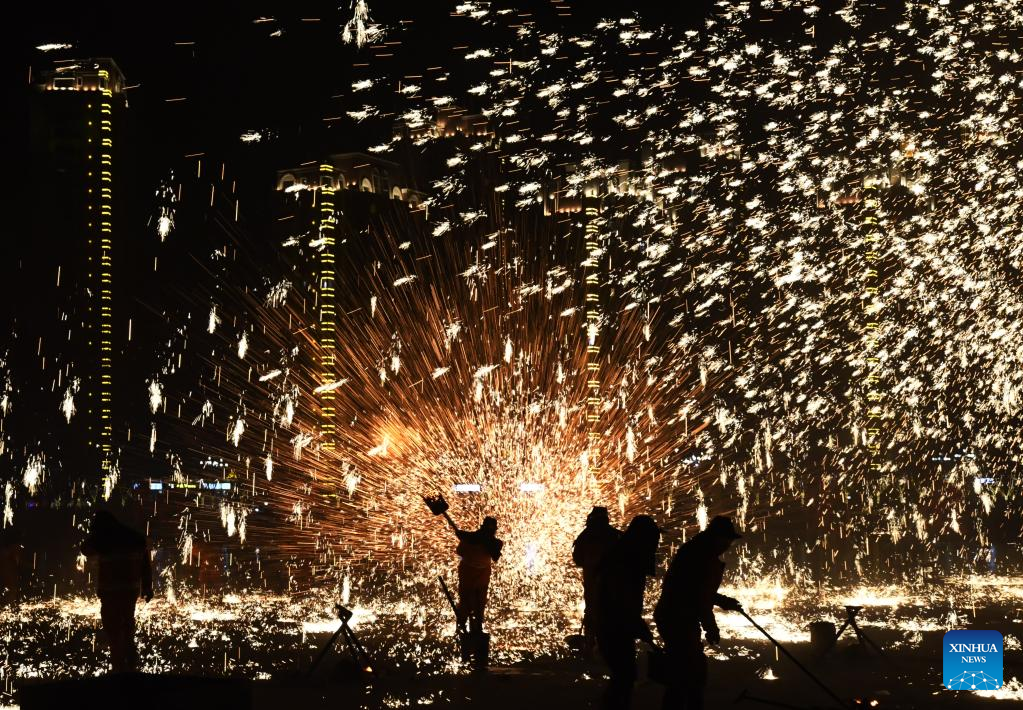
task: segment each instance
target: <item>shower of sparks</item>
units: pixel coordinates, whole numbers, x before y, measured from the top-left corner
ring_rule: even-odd
[[[103,489],[102,494],[104,500],[109,500],[115,488],[120,477],[120,472],[118,464],[114,463],[108,468],[107,473],[103,480]],[[155,441],[155,427],[153,433]],[[151,452],[153,448],[152,443],[150,448]]]
[[[12,504],[15,492],[14,486],[9,482],[4,483],[4,493],[3,528],[13,525],[14,517],[13,515],[14,511]]]
[[[351,18],[345,25],[342,32],[342,40],[347,44],[355,43],[357,47],[362,48],[368,41],[381,35],[381,29],[376,25],[371,23],[368,5],[366,0],[354,0],[352,7],[353,14]]]
[[[164,240],[170,233],[173,228],[173,218],[168,214],[162,211],[157,222],[157,231],[161,239]]]
[[[163,393],[161,384],[157,380],[152,380],[149,384],[148,390],[149,394],[149,406],[150,412],[154,414],[159,411],[163,401]]]
[[[46,470],[44,460],[39,456],[32,456],[29,460],[23,472],[22,483],[28,491],[30,495],[35,495],[38,488],[43,482],[46,476]]]
[[[775,579],[742,602],[766,613],[786,604],[787,590],[833,571],[912,578],[941,554],[963,568],[988,544],[993,519],[1019,513],[1018,418],[1023,404],[1022,187],[1017,149],[1023,129],[1019,7],[1006,0],[965,5],[909,1],[895,22],[865,22],[866,4],[850,3],[824,29],[816,7],[792,0],[722,1],[700,29],[677,31],[632,16],[606,20],[574,33],[480,3],[461,3],[451,21],[452,58],[439,51],[430,71],[400,83],[382,63],[360,63],[342,124],[374,134],[361,149],[396,162],[409,146],[431,157],[421,203],[394,199],[357,234],[348,234],[342,207],[329,217],[338,237],[332,246],[306,218],[322,209],[323,184],[295,182],[274,195],[287,211],[274,260],[248,253],[225,180],[198,170],[157,192],[155,232],[161,241],[182,226],[176,216],[200,201],[234,230],[201,265],[216,281],[181,295],[189,313],[167,315],[168,330],[147,383],[152,459],[184,486],[214,478],[232,485],[221,501],[195,495],[176,533],[183,568],[211,538],[305,565],[308,576],[356,603],[388,604],[422,627],[424,608],[444,608],[432,582],[453,570],[454,538],[443,522],[429,515],[420,496],[443,492],[459,525],[470,529],[495,514],[507,546],[491,587],[496,626],[512,636],[522,610],[560,605],[565,618],[577,619],[582,588],[565,560],[591,505],[606,504],[619,525],[636,513],[652,513],[666,531],[665,551],[724,512],[748,533],[731,573],[735,580]],[[873,587],[844,591],[844,601],[886,609],[916,604],[906,586],[883,596]],[[313,269],[324,262],[337,268],[333,331],[325,334],[316,314],[324,288]],[[364,0],[356,0],[342,38],[361,47],[378,34]],[[962,606],[942,617],[902,619],[910,635],[954,625]],[[44,459],[34,455],[21,470],[29,494],[46,485]],[[782,640],[806,640],[803,616],[767,625]],[[76,404],[65,379],[52,405],[70,420]],[[272,132],[237,128],[242,141],[265,144]],[[587,384],[589,347],[601,361],[592,390]],[[321,434],[325,408],[335,426],[329,447]],[[729,618],[729,633],[755,635],[743,621]],[[7,483],[4,525],[10,524],[13,487]],[[4,415],[14,394],[8,384],[0,401]],[[523,644],[552,643],[555,631]],[[588,400],[597,424],[587,432]],[[589,295],[600,304],[588,320]]]
[[[157,192],[156,230],[161,242],[165,241],[174,229],[175,224],[176,206],[178,194],[174,188],[174,177],[173,172],[166,181],[162,182]]]
[[[68,386],[65,392],[64,397],[61,403],[61,410],[67,422],[70,422],[76,411],[74,400],[74,396],[80,386],[80,381],[76,378]]]
[[[760,20],[790,15],[811,30],[815,21],[798,3],[774,2],[769,11],[725,2],[704,30],[675,33],[633,17],[601,22],[582,37],[465,9],[455,19],[469,37],[478,22],[503,41],[467,48],[458,70],[393,95],[416,144],[433,146],[443,168],[432,183],[451,208],[417,216],[379,215],[369,227],[370,240],[337,248],[348,288],[338,298],[337,369],[325,383],[314,374],[319,355],[301,299],[316,296],[311,282],[264,292],[264,310],[241,313],[229,294],[211,298],[209,328],[218,343],[220,313],[245,320],[258,377],[248,377],[249,363],[216,362],[216,386],[236,451],[217,454],[239,462],[267,458],[270,449],[293,449],[291,462],[278,459],[266,493],[285,510],[303,509],[296,549],[317,549],[321,571],[360,560],[431,571],[450,557],[449,533],[421,510],[420,495],[478,482],[482,493],[452,499],[464,526],[496,513],[510,542],[496,590],[534,589],[537,568],[560,580],[557,564],[590,504],[609,503],[619,519],[650,511],[668,528],[702,528],[712,514],[735,511],[740,527],[769,533],[775,520],[802,530],[759,551],[785,566],[815,547],[861,570],[878,546],[913,537],[924,555],[948,542],[970,551],[985,543],[987,512],[1015,491],[1013,428],[1023,377],[1014,345],[1018,304],[1009,280],[1021,257],[1011,238],[1022,198],[1007,147],[1020,127],[1009,107],[1021,90],[1012,69],[1023,57],[995,46],[1009,6],[910,4],[903,22],[868,33],[852,6],[832,41],[772,36]],[[591,451],[585,436],[585,347],[602,344],[600,451]],[[517,168],[502,176],[489,199],[470,189],[485,145]],[[597,270],[581,274],[584,199],[596,199]],[[331,393],[340,438],[335,450],[319,449],[316,419],[323,393]],[[282,237],[284,262],[302,264],[324,247],[301,229]],[[368,98],[356,121],[375,121],[373,99],[390,85],[370,65],[352,87]],[[582,303],[586,278],[608,293],[599,320],[586,321]],[[296,184],[284,190],[297,214],[316,197],[317,186]],[[346,465],[361,478],[352,492],[337,472]],[[478,106],[473,121],[459,119],[449,106]],[[545,487],[540,496],[524,496],[519,485],[536,480]],[[884,239],[865,242],[864,214]],[[961,451],[969,454],[950,467],[940,457]],[[250,286],[225,272],[240,293]],[[195,389],[177,373],[178,391]],[[505,201],[499,217],[489,200]]]

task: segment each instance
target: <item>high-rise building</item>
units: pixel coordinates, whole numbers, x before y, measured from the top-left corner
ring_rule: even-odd
[[[115,262],[124,227],[123,130],[127,105],[124,76],[112,58],[57,61],[34,75],[31,108],[32,177],[36,201],[29,239],[18,246],[19,279],[27,300],[16,307],[18,321],[15,325],[21,348],[31,349],[39,379],[30,386],[26,401],[38,395],[39,428],[50,440],[38,441],[43,455],[58,459],[69,480],[109,494],[111,468],[116,460],[114,429],[115,317]]]
[[[338,316],[337,303],[338,287],[337,246],[351,235],[362,232],[372,215],[394,202],[405,203],[411,211],[419,210],[425,195],[410,186],[407,173],[399,164],[362,153],[343,153],[278,172],[276,188],[280,196],[277,222],[287,231],[288,238],[302,239],[315,243],[316,258],[312,273],[306,274],[313,286],[311,296],[315,303],[317,344],[319,352],[318,387],[320,448],[326,451],[335,450],[338,434],[333,383],[337,380],[337,351],[335,337]]]

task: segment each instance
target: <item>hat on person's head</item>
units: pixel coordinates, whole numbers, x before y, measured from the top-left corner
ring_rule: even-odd
[[[661,531],[651,516],[647,515],[637,515],[632,519],[627,528],[626,533],[638,537],[659,538]]]
[[[652,576],[656,574],[656,551],[660,539],[661,531],[652,517],[648,515],[637,515],[630,522],[619,543],[627,549],[631,564],[642,570],[645,575]]]
[[[733,540],[742,538],[742,535],[738,533],[731,519],[725,516],[719,516],[714,517],[710,522],[706,530],[712,535],[722,537]]]
[[[607,508],[603,506],[594,506],[588,515],[586,521],[587,525],[594,524],[609,524],[609,516]]]

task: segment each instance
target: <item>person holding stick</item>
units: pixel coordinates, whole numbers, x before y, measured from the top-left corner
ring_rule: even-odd
[[[481,634],[493,563],[500,558],[503,542],[496,537],[497,519],[487,515],[477,531],[463,531],[452,524],[459,541],[456,551],[461,559],[458,567],[459,617],[459,627],[467,625],[470,633],[476,635]]]
[[[664,710],[702,710],[707,676],[707,663],[701,640],[701,625],[709,645],[720,643],[720,635],[714,615],[713,606],[732,611],[741,611],[741,604],[735,599],[718,593],[725,565],[720,557],[740,535],[729,518],[716,515],[706,528],[680,547],[671,562],[662,587],[662,593],[654,611],[654,619],[664,644],[668,662],[674,670],[665,691],[663,703]]]
[[[600,566],[606,553],[621,535],[620,531],[611,526],[607,508],[602,506],[594,506],[587,518],[585,527],[575,540],[572,555],[574,564],[581,568],[584,594],[584,610],[583,621],[584,649],[588,652],[594,648],[596,641]]]
[[[469,633],[475,636],[482,635],[484,614],[486,605],[493,562],[500,558],[503,542],[496,537],[497,518],[486,516],[477,531],[462,530],[454,522],[448,513],[449,506],[441,495],[430,498],[424,496],[424,501],[434,515],[442,515],[460,540],[455,552],[461,557],[458,569],[458,589],[459,603],[456,609],[459,629],[464,630],[467,624]]]

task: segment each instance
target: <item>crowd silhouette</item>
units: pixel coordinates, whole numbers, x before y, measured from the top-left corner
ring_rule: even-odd
[[[729,611],[741,611],[739,601],[718,592],[726,565],[720,558],[741,535],[728,517],[715,516],[704,529],[682,545],[672,558],[654,609],[654,621],[664,649],[657,649],[653,632],[644,618],[646,578],[656,576],[656,557],[662,531],[650,515],[636,515],[622,533],[612,526],[606,506],[595,506],[587,517],[585,527],[573,543],[572,560],[582,573],[584,599],[583,652],[590,655],[596,649],[608,668],[609,680],[603,692],[602,705],[607,710],[629,709],[637,673],[637,640],[661,652],[664,710],[702,710],[708,673],[703,640],[714,646],[721,641],[713,607]],[[459,586],[458,625],[469,637],[484,636],[483,621],[492,566],[499,558],[502,542],[496,538],[497,520],[488,516],[476,532],[461,531],[451,520],[445,504],[437,510],[444,514],[459,538]],[[442,498],[427,502],[435,508]]]
[[[650,515],[636,515],[622,532],[611,525],[607,507],[594,506],[572,547],[572,562],[581,570],[584,604],[582,649],[585,657],[599,656],[607,668],[609,679],[602,693],[602,707],[611,710],[629,709],[637,676],[637,641],[646,643],[659,661],[658,679],[665,684],[664,710],[700,710],[703,706],[708,669],[703,647],[721,642],[713,608],[740,612],[740,602],[719,592],[725,567],[721,557],[741,535],[728,517],[717,516],[702,530],[678,548],[668,566],[652,616],[661,646],[644,617],[646,581],[657,574],[656,558],[662,531]],[[137,671],[138,659],[135,642],[135,614],[138,598],[150,600],[154,594],[150,550],[145,536],[118,521],[110,512],[100,510],[93,517],[90,533],[80,550],[95,566],[96,593],[100,600],[102,626],[109,645],[112,671],[118,673]],[[447,515],[447,505],[440,497],[427,501],[434,513],[445,515],[457,538],[458,603],[454,604],[460,636],[465,640],[485,638],[484,621],[493,566],[500,559],[503,543],[497,536],[498,520],[487,516],[476,530],[462,530]],[[0,590],[6,603],[16,603],[19,582],[17,571],[21,547],[16,533],[7,530],[0,540]]]

